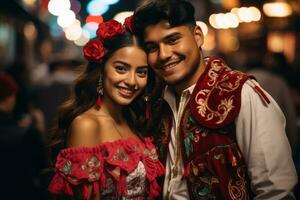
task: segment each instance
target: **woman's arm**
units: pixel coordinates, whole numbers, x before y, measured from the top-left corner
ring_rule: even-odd
[[[96,146],[98,143],[97,137],[98,133],[98,126],[97,121],[87,116],[82,115],[75,118],[72,123],[69,130],[69,135],[67,143],[68,148],[69,147],[89,147]],[[82,186],[75,186],[73,187],[74,195],[74,199],[77,200],[83,200],[84,198],[82,195],[82,190],[83,190]],[[89,188],[91,195],[92,193],[90,200],[100,200],[100,195],[99,191],[94,195],[93,196],[94,191],[92,191],[92,185],[90,184]]]

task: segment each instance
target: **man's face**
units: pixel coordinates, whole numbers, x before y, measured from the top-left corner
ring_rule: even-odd
[[[169,22],[165,21],[162,21],[157,24],[148,26],[145,30],[144,36],[145,46],[146,51],[147,55],[148,64],[152,67],[156,74],[168,84],[172,85],[185,84],[185,82],[191,82],[191,79],[195,79],[199,78],[197,71],[200,67],[200,57],[201,59],[200,47],[203,43],[203,36],[200,28],[198,27],[192,28],[187,25],[183,25],[175,27],[170,26]]]

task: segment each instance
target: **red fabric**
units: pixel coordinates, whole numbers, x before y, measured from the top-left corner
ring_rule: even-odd
[[[57,158],[55,169],[55,174],[49,186],[49,190],[52,194],[57,195],[66,194],[64,195],[73,196],[72,186],[80,185],[83,186],[82,194],[85,199],[89,199],[92,194],[88,187],[88,186],[93,185],[93,195],[97,194],[101,188],[106,188],[106,174],[110,174],[115,179],[116,187],[116,196],[118,197],[127,193],[126,182],[126,174],[132,172],[137,167],[139,162],[142,161],[146,170],[147,178],[150,184],[149,193],[149,199],[153,199],[160,194],[160,189],[156,181],[156,177],[164,175],[164,169],[162,164],[158,160],[156,150],[150,138],[145,138],[143,142],[137,139],[131,138],[127,139],[104,143],[94,147],[86,147],[68,148],[61,151]]]
[[[243,73],[234,71],[230,69],[224,64],[222,60],[215,58],[210,58],[207,63],[207,67],[204,73],[198,81],[189,102],[184,111],[181,118],[179,132],[182,157],[185,168],[184,177],[186,179],[189,192],[189,196],[191,200],[202,199],[222,199],[226,200],[241,199],[248,199],[250,191],[249,182],[245,163],[240,150],[237,145],[235,135],[236,128],[234,122],[239,112],[241,100],[241,89],[244,83],[249,77]],[[160,130],[157,137],[156,142],[162,146],[163,154],[160,154],[160,159],[164,160],[167,154],[167,150],[170,136],[171,124],[167,127],[168,117],[173,115],[171,109],[161,112],[167,116],[161,122],[159,126]],[[224,115],[223,121],[218,123],[224,113],[221,111],[228,111],[228,115]],[[233,107],[227,110],[220,106],[223,101],[224,107],[229,105]]]
[[[241,101],[241,90],[244,83],[250,77],[240,72],[234,71],[229,68],[219,58],[209,58],[206,70],[197,83],[190,100],[189,104],[183,113],[180,125],[181,136],[181,145],[184,147],[182,156],[184,161],[185,171],[184,175],[187,180],[191,199],[199,199],[199,194],[191,191],[201,188],[201,195],[207,197],[211,196],[217,199],[247,199],[249,194],[249,181],[247,175],[246,166],[236,142],[234,121],[239,113]],[[223,103],[223,107],[219,107]]]
[[[241,99],[241,90],[244,83],[249,77],[249,76],[238,71],[235,71],[226,66],[222,59],[216,57],[212,57],[208,59],[205,71],[201,76],[197,82],[194,90],[192,94],[190,103],[189,105],[193,114],[196,118],[199,123],[209,128],[219,128],[225,126],[229,124],[236,118],[238,114],[240,109]]]
[[[257,93],[263,98],[264,102],[266,102],[266,104],[270,104],[270,100],[269,99],[260,87],[256,85],[254,88]]]

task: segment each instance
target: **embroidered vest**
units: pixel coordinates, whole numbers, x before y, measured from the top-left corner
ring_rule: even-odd
[[[241,102],[241,89],[246,80],[250,77],[240,72],[232,70],[225,65],[223,61],[217,58],[209,58],[205,71],[196,84],[195,88],[181,118],[179,134],[180,134],[181,153],[185,168],[184,179],[186,177],[189,194],[191,200],[206,199],[220,199],[225,200],[238,199],[240,200],[249,198],[249,184],[246,167],[240,150],[237,144],[235,136],[235,126],[234,121],[239,113]],[[163,102],[161,106],[162,110],[162,119],[159,127],[159,135],[156,140],[160,158],[165,164],[170,138],[170,132],[172,125],[172,113],[167,103]]]

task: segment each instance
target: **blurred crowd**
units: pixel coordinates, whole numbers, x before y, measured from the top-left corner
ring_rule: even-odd
[[[48,158],[47,143],[51,135],[51,130],[54,126],[57,110],[59,106],[69,95],[72,82],[76,79],[79,69],[82,64],[80,60],[71,58],[53,56],[51,46],[45,43],[41,56],[41,62],[35,66],[30,68],[23,62],[19,61],[0,69],[0,151],[2,159],[1,172],[3,172],[3,178],[1,189],[3,196],[10,196],[10,199],[34,199],[39,200],[44,199],[48,199],[47,189],[48,180],[50,175],[48,172]]]

